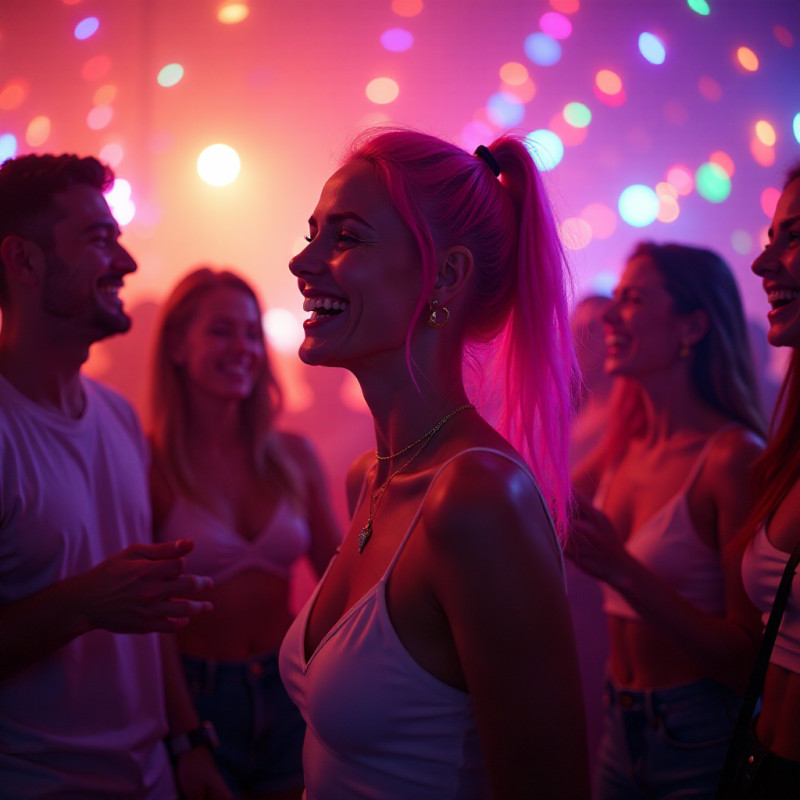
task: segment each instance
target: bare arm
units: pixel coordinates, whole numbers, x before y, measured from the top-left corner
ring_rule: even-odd
[[[191,550],[192,543],[187,540],[156,545],[136,544],[105,560],[86,573],[62,580],[26,598],[0,608],[0,679],[7,678],[49,655],[82,634],[95,629],[103,629],[118,633],[172,632],[186,625],[191,617],[208,609],[210,604],[187,599],[210,584],[209,579],[183,574],[183,556]]]
[[[284,434],[287,448],[296,462],[305,481],[307,497],[307,517],[311,533],[311,545],[309,557],[317,577],[321,577],[341,540],[341,533],[333,515],[325,476],[320,463],[310,443],[302,437]]]
[[[588,764],[581,689],[573,631],[567,603],[560,557],[548,518],[530,478],[516,466],[495,455],[482,453],[465,455],[442,473],[425,506],[424,521],[429,546],[433,591],[450,625],[465,679],[474,706],[482,748],[494,797],[553,800],[589,798]]]
[[[760,633],[759,614],[746,597],[741,579],[741,552],[734,552],[729,548],[750,508],[750,467],[762,448],[752,438],[740,431],[734,431],[714,448],[702,476],[704,489],[709,495],[715,509],[718,547],[720,551],[726,599],[726,617],[720,618],[702,611],[685,599],[624,550],[618,535],[608,518],[586,501],[580,503],[567,553],[581,569],[613,586],[638,613],[702,672],[737,691],[743,691],[751,669]]]

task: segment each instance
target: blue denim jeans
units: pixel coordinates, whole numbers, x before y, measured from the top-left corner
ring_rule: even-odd
[[[245,792],[267,793],[283,791],[303,785],[302,752],[305,726],[299,712],[286,693],[278,672],[278,662],[276,653],[243,662],[214,662],[182,656],[187,682],[201,720],[209,720],[214,724],[220,743],[214,754],[220,772],[235,795]]]
[[[735,693],[713,680],[705,679],[679,686],[647,691],[627,690],[608,680],[605,693],[605,725],[599,749],[595,782],[595,800],[664,800],[713,799],[740,704]]]

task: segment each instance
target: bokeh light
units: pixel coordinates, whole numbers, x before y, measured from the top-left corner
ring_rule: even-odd
[[[753,244],[753,240],[751,236],[748,232],[741,229],[737,229],[731,233],[731,245],[735,252],[741,255],[746,255],[751,252]]]
[[[245,20],[249,15],[249,8],[246,2],[226,2],[219,7],[217,13],[217,18],[220,23],[231,25],[239,23]]]
[[[659,222],[666,223],[674,222],[679,216],[680,211],[679,204],[676,198],[668,194],[657,194],[659,202],[658,214],[656,218]]]
[[[580,9],[580,0],[550,0],[551,7],[560,12],[567,14],[574,14]]]
[[[529,73],[527,67],[518,62],[507,62],[500,67],[499,75],[502,82],[510,86],[518,86],[524,84],[529,78]]]
[[[777,41],[785,47],[789,48],[794,45],[794,36],[788,29],[781,25],[777,25],[773,27],[773,32]]]
[[[760,204],[763,211],[766,216],[771,219],[774,215],[781,192],[780,190],[774,187],[768,187],[761,192],[760,200]]]
[[[735,165],[731,157],[723,151],[714,151],[709,157],[708,161],[721,167],[729,177],[733,177],[735,170]]]
[[[498,127],[505,128],[517,125],[521,122],[525,114],[525,108],[523,103],[521,103],[517,97],[507,92],[500,92],[492,95],[487,102],[486,107],[487,116],[492,123]]]
[[[109,191],[105,193],[105,198],[115,218],[120,225],[125,225],[132,221],[134,217],[136,209],[132,197],[132,188],[128,180],[120,178],[116,178]]]
[[[699,167],[695,174],[695,181],[698,194],[709,202],[718,203],[725,201],[731,193],[731,182],[730,178],[723,168],[714,163],[707,162]]]
[[[687,4],[691,10],[695,11],[699,15],[710,15],[710,8],[707,0],[687,0]]]
[[[200,154],[197,160],[197,170],[200,177],[207,184],[218,187],[228,185],[236,179],[241,167],[240,159],[236,151],[230,146],[219,143],[205,148]]]
[[[718,82],[708,76],[702,76],[698,82],[698,88],[702,96],[707,100],[714,102],[718,102],[722,97],[722,89]]]
[[[27,81],[20,79],[9,81],[0,92],[0,109],[7,111],[17,108],[23,104],[27,98],[30,88]]]
[[[84,40],[89,38],[99,29],[99,20],[95,17],[87,17],[79,22],[74,29],[74,35],[77,40]]]
[[[648,32],[644,32],[639,35],[638,44],[639,50],[642,56],[649,62],[656,65],[664,64],[666,56],[666,49],[661,39],[654,34]]]
[[[618,208],[620,216],[627,224],[633,227],[645,227],[653,223],[657,218],[660,204],[658,196],[652,188],[641,184],[635,184],[627,187],[620,195],[618,202]]]
[[[523,84],[514,85],[504,84],[504,92],[514,98],[520,103],[524,104],[530,102],[536,94],[537,88],[535,84],[529,77]]]
[[[418,15],[423,9],[423,4],[422,0],[392,0],[391,7],[392,11],[399,16],[410,17]]]
[[[99,156],[100,160],[112,167],[115,168],[121,163],[124,157],[124,149],[119,143],[109,143],[99,150]]]
[[[100,130],[104,128],[110,123],[113,116],[113,108],[109,105],[94,106],[87,115],[87,126],[93,130]]]
[[[547,12],[540,17],[539,26],[541,31],[554,39],[561,40],[568,38],[572,32],[572,24],[569,19],[562,14],[557,12]]]
[[[592,229],[587,221],[579,217],[572,217],[563,221],[559,226],[559,232],[562,242],[567,249],[572,250],[579,250],[585,248],[590,242],[592,238]]]
[[[386,77],[380,77],[374,79],[368,83],[365,92],[368,99],[372,102],[379,105],[388,104],[396,100],[399,94],[399,85],[393,79]]]
[[[263,316],[263,324],[265,333],[270,344],[274,349],[283,352],[294,353],[305,339],[301,321],[290,311],[284,308],[276,307],[265,312]]]
[[[414,42],[414,37],[409,31],[399,28],[390,28],[382,33],[380,37],[381,44],[387,51],[394,52],[403,52],[411,48]]]
[[[110,57],[103,55],[98,55],[86,61],[81,70],[81,74],[84,79],[88,81],[94,81],[102,79],[110,71],[112,63]]]
[[[32,147],[37,147],[45,143],[49,137],[51,132],[51,121],[47,116],[41,115],[32,119],[28,125],[26,131],[26,143]]]
[[[682,165],[674,165],[667,170],[666,177],[667,181],[675,188],[679,195],[685,196],[689,194],[693,191],[695,182],[693,173],[686,167]]]
[[[178,63],[171,63],[164,66],[159,72],[156,80],[159,85],[166,88],[176,85],[184,77],[184,69],[182,65]]]
[[[622,105],[625,101],[626,97],[621,78],[616,72],[606,69],[601,69],[596,74],[594,84],[594,90],[595,96],[605,104],[614,107]]]
[[[617,215],[611,208],[604,204],[600,203],[592,203],[583,209],[580,216],[589,224],[594,239],[605,239],[611,236],[617,228]]]
[[[10,133],[6,133],[1,135],[0,136],[0,163],[9,158],[13,158],[16,154],[18,145],[16,137]]]
[[[775,162],[775,147],[765,144],[754,134],[750,142],[750,151],[756,163],[763,167],[771,167]]]
[[[472,152],[481,144],[487,145],[493,140],[494,136],[493,130],[491,126],[485,122],[478,120],[473,120],[463,127],[461,133],[461,140],[464,147],[467,151]]]
[[[776,139],[776,133],[774,128],[767,120],[759,120],[755,126],[755,134],[761,143],[768,146],[774,146]]]
[[[553,169],[562,161],[564,153],[564,147],[559,137],[553,132],[547,129],[539,129],[529,133],[525,138],[526,143],[538,168],[543,171],[548,171]]]
[[[800,112],[798,112],[793,119],[792,125],[793,133],[799,144],[800,142]]]
[[[563,111],[550,118],[547,127],[560,138],[565,147],[573,147],[578,146],[584,142],[588,133],[588,127],[576,127],[569,124],[566,120]]]
[[[738,62],[746,71],[753,72],[757,71],[759,66],[759,61],[755,53],[750,48],[742,46],[737,49],[736,54],[736,58]]]
[[[559,42],[551,36],[541,32],[537,32],[529,35],[525,40],[524,45],[524,50],[528,58],[534,63],[540,66],[551,66],[555,64],[560,60],[562,51]]]
[[[563,114],[565,120],[572,126],[580,128],[584,128],[590,124],[592,118],[592,114],[589,108],[581,102],[570,102],[564,107]]]
[[[117,87],[112,84],[105,84],[96,90],[93,96],[93,105],[108,105],[114,101],[117,93]]]

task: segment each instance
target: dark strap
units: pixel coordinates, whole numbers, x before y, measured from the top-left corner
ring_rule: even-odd
[[[792,581],[800,559],[800,541],[795,547],[788,559],[777,591],[756,659],[728,749],[715,800],[729,800],[737,772],[745,756],[750,729],[757,702],[761,694],[770,657],[790,594]]]

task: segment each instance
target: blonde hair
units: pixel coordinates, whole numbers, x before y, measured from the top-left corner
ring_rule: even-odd
[[[201,500],[196,474],[187,449],[189,434],[188,424],[189,412],[188,388],[184,370],[169,354],[175,342],[185,336],[202,299],[214,292],[227,287],[245,293],[256,303],[261,327],[261,306],[253,288],[242,278],[229,270],[217,270],[204,266],[195,269],[181,279],[164,303],[156,331],[151,379],[151,438],[154,451],[174,488]],[[296,467],[286,453],[275,433],[274,424],[283,406],[282,392],[271,368],[267,347],[264,342],[264,368],[256,380],[251,394],[240,404],[240,436],[249,446],[251,465],[259,477],[272,480],[297,503],[303,503],[303,485]]]

